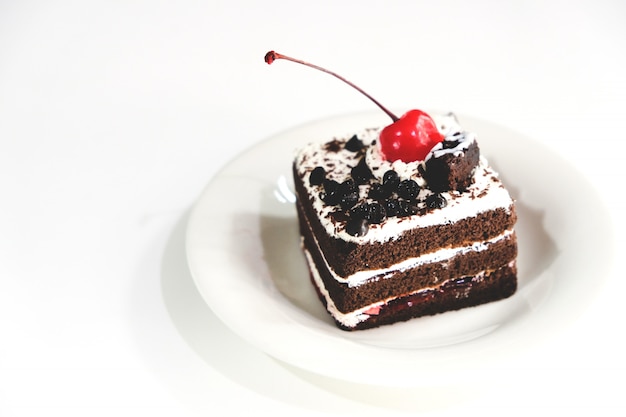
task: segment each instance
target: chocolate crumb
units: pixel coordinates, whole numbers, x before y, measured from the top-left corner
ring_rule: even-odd
[[[342,142],[336,139],[334,139],[326,144],[324,148],[325,148],[326,151],[335,153],[339,152],[342,148]]]

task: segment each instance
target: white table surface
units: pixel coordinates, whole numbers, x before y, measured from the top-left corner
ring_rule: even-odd
[[[307,3],[280,1],[207,1],[165,2],[0,1],[0,416],[199,415],[356,415],[536,415],[582,409],[601,415],[624,415],[623,386],[625,367],[623,272],[614,272],[589,308],[572,325],[527,354],[526,365],[495,386],[441,386],[393,389],[338,381],[288,366],[254,349],[216,318],[195,289],[185,259],[185,221],[196,198],[219,168],[254,143],[293,126],[333,115],[373,108],[363,97],[327,76],[283,61],[269,68],[261,59],[269,48],[306,59],[340,72],[391,107],[450,109],[501,124],[542,142],[579,167],[602,194],[615,219],[617,261],[624,250],[624,124],[626,105],[626,3],[619,1],[556,2],[438,1],[318,1]]]

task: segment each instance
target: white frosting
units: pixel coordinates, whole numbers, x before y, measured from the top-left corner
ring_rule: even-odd
[[[313,205],[323,226],[329,235],[344,240],[359,243],[384,242],[398,238],[404,232],[415,228],[452,223],[465,218],[472,217],[482,212],[499,208],[509,211],[513,202],[508,192],[501,183],[496,172],[489,167],[486,159],[481,157],[478,165],[475,170],[473,184],[464,192],[453,191],[441,193],[447,201],[447,206],[441,209],[436,209],[424,214],[414,215],[407,217],[391,217],[378,224],[370,224],[368,233],[359,237],[353,236],[345,231],[345,224],[333,220],[331,214],[336,211],[337,207],[327,205],[318,197],[322,187],[309,185],[310,172],[319,165],[326,168],[328,178],[341,182],[350,176],[351,168],[357,165],[360,155],[342,148],[336,152],[329,152],[325,150],[326,143],[310,143],[299,151],[296,156],[296,166],[310,195],[314,196]],[[379,127],[358,132],[358,136],[368,147],[365,158],[367,163],[375,177],[381,180],[386,170],[393,169],[399,174],[401,180],[413,178],[423,188],[425,182],[417,167],[424,162],[405,163],[401,161],[390,162],[383,159],[376,146],[370,146],[378,137]],[[434,117],[439,128],[448,140],[460,131],[463,139],[456,148],[445,149],[441,143],[435,146],[427,158],[436,157],[445,153],[460,152],[476,140],[476,135],[462,131],[453,115]],[[417,200],[424,200],[432,191],[422,188]],[[360,186],[360,198],[364,200],[367,196],[367,186]]]

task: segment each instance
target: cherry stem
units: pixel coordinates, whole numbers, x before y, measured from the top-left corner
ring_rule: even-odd
[[[264,60],[267,64],[271,64],[278,59],[282,59],[307,66],[329,74],[337,78],[351,86],[369,99],[375,104],[393,120],[395,123],[399,118],[382,105],[375,99],[356,85],[337,74],[324,68],[304,61],[281,54],[274,51],[270,51],[266,53]]]

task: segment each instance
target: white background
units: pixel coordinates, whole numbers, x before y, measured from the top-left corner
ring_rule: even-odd
[[[207,182],[230,160],[250,145],[296,125],[333,115],[373,109],[369,101],[331,77],[282,61],[268,67],[261,58],[269,49],[306,59],[345,75],[390,107],[448,109],[501,124],[544,143],[573,163],[598,187],[614,217],[617,260],[624,249],[623,195],[626,92],[626,4],[621,1],[378,1],[227,1],[0,1],[0,416],[197,415],[270,414],[275,415],[461,415],[536,415],[582,409],[601,415],[623,415],[624,339],[624,279],[617,270],[578,321],[529,354],[534,365],[522,373],[493,386],[409,388],[392,389],[341,382],[284,365],[247,345],[212,314],[194,287],[185,262],[184,229],[188,211]]]

